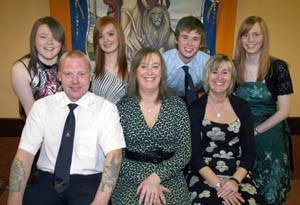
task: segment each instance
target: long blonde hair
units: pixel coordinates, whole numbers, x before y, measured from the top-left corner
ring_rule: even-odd
[[[238,83],[242,83],[246,80],[244,78],[245,68],[246,52],[243,47],[242,44],[241,39],[242,41],[242,36],[248,33],[256,23],[258,23],[261,29],[263,37],[263,43],[261,48],[261,52],[259,60],[259,69],[257,79],[256,81],[260,82],[264,80],[264,79],[268,73],[270,66],[269,42],[269,34],[267,26],[265,22],[261,17],[257,16],[250,16],[243,21],[239,29],[239,31],[237,37],[235,50],[234,61],[238,73],[237,80]]]
[[[227,56],[223,54],[215,54],[215,55],[210,57],[208,61],[206,63],[203,72],[203,78],[202,76],[203,82],[203,87],[206,93],[209,93],[210,89],[209,82],[209,76],[212,72],[213,71],[218,70],[219,66],[224,62],[228,65],[229,70],[231,74],[231,80],[229,86],[226,91],[226,96],[227,96],[231,95],[234,90],[235,85],[236,81],[237,72],[235,67],[231,59]]]

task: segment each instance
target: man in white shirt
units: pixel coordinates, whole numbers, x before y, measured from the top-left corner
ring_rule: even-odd
[[[116,106],[103,98],[88,92],[89,85],[91,80],[91,66],[87,57],[81,51],[69,51],[63,55],[59,63],[59,79],[61,80],[64,91],[41,99],[35,102],[27,119],[22,135],[18,150],[12,165],[10,175],[10,187],[8,205],[19,205],[23,204],[38,205],[61,205],[65,204],[74,205],[100,204],[107,205],[117,181],[122,159],[122,150],[125,146],[123,131],[119,121],[119,116]],[[58,156],[67,149],[59,147],[63,144],[62,136],[67,116],[70,115],[69,104],[76,104],[74,111],[73,120],[75,124],[74,137],[70,154],[70,163],[67,180],[62,182],[63,186],[68,185],[62,191],[58,191],[54,181],[57,180],[56,169]],[[35,154],[41,148],[39,158],[37,164],[37,172],[33,175],[32,184],[25,190]],[[71,136],[68,131],[65,137]]]

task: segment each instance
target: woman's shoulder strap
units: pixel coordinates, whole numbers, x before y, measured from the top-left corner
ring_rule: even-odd
[[[19,62],[21,62],[24,66],[27,71],[28,72],[32,82],[33,78],[30,67],[23,61],[25,59],[20,59]]]

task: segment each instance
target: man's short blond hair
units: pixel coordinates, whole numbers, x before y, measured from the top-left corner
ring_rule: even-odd
[[[68,51],[63,54],[59,61],[58,69],[60,70],[63,61],[69,58],[83,58],[87,61],[90,73],[92,70],[89,58],[84,53],[79,50],[70,50],[72,51]]]

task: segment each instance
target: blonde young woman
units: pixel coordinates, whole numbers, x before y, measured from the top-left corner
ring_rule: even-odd
[[[106,16],[99,19],[95,26],[93,36],[93,40],[95,60],[95,72],[93,76],[91,87],[91,92],[103,97],[116,104],[125,94],[127,85],[128,71],[127,60],[125,52],[125,40],[124,36],[123,31],[120,25],[113,17]]]
[[[288,117],[290,106],[290,96],[293,92],[292,84],[287,64],[281,60],[270,56],[269,49],[269,36],[267,26],[265,22],[261,17],[255,16],[250,16],[242,22],[238,34],[234,59],[238,72],[238,86],[236,92],[238,96],[249,102],[254,119],[254,130],[256,149],[256,158],[254,166],[253,173],[259,192],[267,200],[268,204],[280,204],[286,200],[286,194],[290,189],[291,176],[289,146],[289,139],[285,131],[284,121]]]

